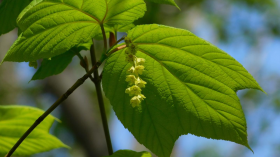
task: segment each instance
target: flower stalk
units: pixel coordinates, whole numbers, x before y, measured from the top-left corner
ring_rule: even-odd
[[[126,79],[125,81],[128,82],[129,87],[125,90],[125,94],[126,92],[131,97],[130,103],[132,106],[133,107],[139,107],[141,103],[146,97],[141,93],[142,89],[140,88],[144,88],[147,83],[140,78],[140,75],[142,75],[145,67],[144,68],[145,59],[143,58],[138,58],[137,59],[136,54],[138,50],[138,46],[134,43],[127,37],[125,37],[126,48],[125,52],[126,56],[125,61],[131,64],[132,66],[128,69]]]

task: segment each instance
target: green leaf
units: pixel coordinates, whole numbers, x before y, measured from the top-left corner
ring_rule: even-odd
[[[122,25],[118,25],[114,27],[115,31],[118,32],[126,32],[130,30],[136,26],[132,23],[130,24]]]
[[[72,59],[76,54],[77,51],[76,51],[72,49],[67,52],[63,54],[56,56],[50,59],[44,59],[42,62],[40,67],[37,71],[33,76],[31,80],[39,80],[44,79],[50,76],[57,75],[64,71],[67,66],[71,63]]]
[[[146,0],[148,1],[155,2],[153,3],[167,4],[172,5],[176,7],[180,10],[180,9],[177,4],[176,4],[174,0]]]
[[[34,75],[31,80],[40,80],[50,76],[57,75],[64,71],[67,66],[71,63],[72,59],[76,54],[82,50],[89,50],[92,44],[92,42],[88,42],[90,43],[80,44],[77,48],[75,47],[73,48],[63,54],[59,55],[49,59],[44,59],[42,62],[40,67]]]
[[[150,153],[148,152],[137,152],[130,150],[118,150],[118,151],[113,154],[114,155],[106,156],[107,157],[152,157]]]
[[[24,9],[18,18],[18,25],[23,33],[22,33],[6,55],[3,61],[14,61],[18,62],[27,61],[33,61],[44,58],[50,58],[61,54],[82,43],[87,43],[99,33],[101,24],[115,25],[118,24],[130,24],[135,20],[143,16],[146,10],[146,6],[144,0],[85,0],[81,1],[77,0],[64,0],[63,2],[60,0],[33,0],[31,4]]]
[[[128,128],[138,141],[160,157],[169,157],[175,142],[179,136],[189,133],[198,136],[202,136],[207,138],[227,140],[246,146],[250,149],[247,139],[246,122],[243,111],[236,93],[239,89],[252,88],[262,90],[258,84],[242,65],[229,55],[208,42],[196,36],[189,31],[160,25],[143,25],[136,27],[128,32],[128,36],[138,45],[139,49],[136,56],[146,59],[145,65],[145,70],[141,76],[142,79],[147,82],[146,87],[142,89],[142,93],[147,97],[141,102],[141,108],[136,109],[131,106],[129,102],[131,98],[125,91],[128,86],[126,80],[127,70],[132,66],[125,61],[125,49],[118,51],[109,57],[104,68],[103,77],[103,88],[107,98],[109,99],[117,116],[126,128]]]
[[[132,23],[131,24],[127,24],[123,25],[118,24],[113,26],[105,25],[106,38],[109,38],[110,32],[114,33],[119,32],[126,32],[136,26]],[[99,40],[103,40],[103,35],[100,29],[98,36],[97,34],[94,38],[94,39]]]
[[[1,4],[0,5],[0,24],[1,22],[0,29],[0,36],[3,34],[10,32],[12,30],[17,27],[16,20],[21,11],[30,3],[30,0],[3,0]]]
[[[32,107],[22,106],[17,106],[9,105],[7,106],[0,106],[0,156],[6,155],[12,147],[31,125],[35,122],[37,118],[43,114],[43,111]],[[13,155],[22,156],[29,156],[38,153],[43,152],[62,147],[69,148],[58,139],[49,133],[49,130],[53,123],[55,119],[54,117],[50,115],[39,125],[35,128],[33,132],[28,136],[18,148]]]

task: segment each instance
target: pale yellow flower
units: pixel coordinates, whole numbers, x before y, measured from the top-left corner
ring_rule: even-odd
[[[125,91],[125,93],[129,94],[130,96],[131,89],[129,88],[128,87]]]
[[[142,74],[144,70],[144,66],[142,65],[137,65],[135,68],[135,73],[142,75],[140,74]]]
[[[141,102],[141,101],[138,96],[133,96],[135,97],[131,98],[130,103],[132,106],[133,107],[139,106]]]
[[[141,101],[145,99],[146,98],[143,94],[139,94],[138,97]]]
[[[141,94],[141,88],[135,85],[131,87],[126,89],[125,93],[129,94],[129,96],[135,96]]]
[[[143,94],[140,94],[131,98],[130,103],[132,106],[133,107],[134,107],[138,106],[142,103],[140,102],[146,98]]]
[[[147,83],[141,79],[139,77],[135,82],[136,85],[141,88],[144,88]]]
[[[128,75],[127,74],[126,79],[125,81],[129,83],[129,85],[130,85],[134,84],[137,79],[136,78],[134,75]]]
[[[145,59],[143,58],[137,58],[137,65],[143,65],[145,63]]]
[[[128,69],[127,73],[130,74],[134,74],[135,72],[135,68],[133,66],[129,69]]]

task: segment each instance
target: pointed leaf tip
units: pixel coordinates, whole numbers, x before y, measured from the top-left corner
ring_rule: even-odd
[[[251,150],[252,153],[254,154],[254,153],[253,149],[249,146],[248,141],[247,144],[245,146],[250,150]]]
[[[137,140],[157,155],[163,157],[169,157],[175,142],[179,136],[189,133],[198,136],[215,139],[220,139],[234,142],[245,146],[252,151],[247,142],[247,126],[245,117],[239,99],[236,94],[236,89],[244,89],[248,88],[257,89],[261,89],[258,84],[242,65],[229,55],[208,42],[196,36],[189,31],[161,25],[154,24],[152,25],[143,25],[137,26],[128,32],[128,36],[138,48],[137,57],[146,59],[145,70],[141,76],[144,81],[147,82],[146,86],[142,91],[146,98],[141,104],[141,113],[130,106],[130,97],[124,92],[127,87],[128,83],[120,80],[125,80],[127,70],[132,66],[125,62],[125,49],[116,52],[109,57],[104,68],[102,84],[106,96],[110,101],[117,116],[124,126],[129,129]]]
[[[0,105],[0,128],[1,132],[0,145],[0,156],[4,156],[12,147],[11,143],[16,143],[19,138],[25,133],[26,129],[30,127],[38,117],[42,115],[44,111],[33,107],[17,105]],[[48,133],[55,119],[53,116],[49,115],[37,127],[33,131],[23,142],[18,148],[13,155],[20,156],[30,156],[34,154],[43,152],[58,148],[71,148],[66,145],[54,136]]]

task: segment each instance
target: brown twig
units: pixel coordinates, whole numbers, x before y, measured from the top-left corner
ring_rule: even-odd
[[[102,94],[101,83],[101,79],[99,75],[98,69],[95,69],[93,75],[94,73],[94,81],[96,88],[97,96],[99,104],[100,111],[102,120],[103,127],[105,135],[107,146],[109,154],[110,155],[114,154],[113,153],[113,149],[111,140],[110,135],[107,118],[106,115],[105,107],[103,98]],[[93,67],[96,63],[96,56],[95,54],[94,41],[90,51],[92,63]],[[104,40],[106,40],[106,36],[102,36],[104,37]],[[106,52],[105,50],[104,52]]]
[[[68,96],[72,94],[78,87],[84,83],[86,79],[90,77],[93,72],[99,67],[101,63],[100,62],[96,62],[94,66],[90,69],[88,73],[83,76],[82,78],[78,79],[72,87],[68,89],[66,93],[61,96],[48,110],[44,112],[44,114],[39,117],[33,124],[24,134],[17,142],[8,153],[5,157],[11,157],[11,156],[14,152],[31,132],[48,116],[51,112],[59,106],[62,102],[68,98]]]

